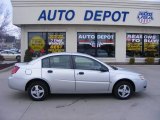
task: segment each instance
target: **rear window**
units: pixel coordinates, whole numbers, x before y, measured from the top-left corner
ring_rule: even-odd
[[[50,64],[49,60],[49,56],[48,58],[44,58],[42,61],[42,68],[49,68]]]
[[[46,58],[45,57],[42,61],[42,68],[60,68],[67,69],[71,69],[70,56],[64,55],[60,55],[58,56],[53,56]]]

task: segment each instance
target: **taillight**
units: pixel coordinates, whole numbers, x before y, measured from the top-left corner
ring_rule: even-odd
[[[12,68],[11,74],[15,74],[19,69],[19,67],[18,66],[14,66],[13,70]]]

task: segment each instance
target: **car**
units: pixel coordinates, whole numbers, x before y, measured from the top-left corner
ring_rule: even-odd
[[[21,54],[15,51],[11,50],[2,50],[4,51],[0,51],[0,55],[2,55],[3,56],[5,60],[17,60],[19,62],[21,58]]]
[[[10,49],[10,51],[14,51],[18,53],[21,53],[21,50],[16,48],[12,48],[14,49]]]
[[[139,92],[145,90],[147,86],[147,80],[141,74],[129,71],[122,68],[116,68],[118,67],[108,65],[93,57],[89,55],[80,53],[52,53],[40,57],[28,63],[16,63],[12,70],[11,75],[8,79],[8,84],[10,88],[22,91],[26,91],[31,99],[37,101],[41,101],[45,99],[50,93],[55,94],[89,94],[108,93],[112,93],[118,98],[123,100],[128,99],[132,96],[134,92]]]

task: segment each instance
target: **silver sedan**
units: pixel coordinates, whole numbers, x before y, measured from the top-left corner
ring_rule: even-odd
[[[17,60],[19,62],[21,57],[20,53],[17,52],[12,50],[4,50],[0,52],[0,56],[1,54],[3,56],[5,60]]]
[[[83,93],[87,94],[98,93],[113,93],[117,98],[122,99],[127,99],[132,96],[134,92],[139,92],[145,90],[147,86],[147,82],[144,77],[140,74],[126,70],[121,68],[117,68],[106,64],[89,55],[77,53],[56,53],[54,54],[50,54],[43,56],[28,63],[17,63],[12,70],[12,73],[8,80],[8,83],[10,88],[22,91],[27,91],[31,99],[38,101],[43,100],[51,93],[78,94]]]

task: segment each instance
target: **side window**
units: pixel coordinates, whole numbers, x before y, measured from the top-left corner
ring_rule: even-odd
[[[50,68],[49,57],[44,59],[42,61],[42,68]]]
[[[70,58],[70,56],[64,55],[58,55],[60,56],[56,56],[50,57],[50,67],[53,68],[58,68],[71,69]]]
[[[1,53],[5,54],[9,53],[7,51],[2,51]]]
[[[14,52],[8,51],[8,54],[14,54]]]
[[[96,61],[89,58],[79,56],[75,56],[75,60],[74,58],[75,62],[75,65],[76,69],[92,70],[100,70],[101,66],[102,67],[100,63]]]

